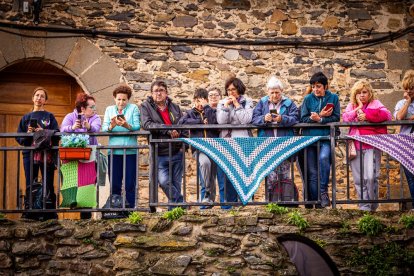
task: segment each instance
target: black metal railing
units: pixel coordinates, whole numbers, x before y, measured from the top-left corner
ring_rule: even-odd
[[[178,139],[155,139],[151,131],[174,129],[188,131],[190,138],[192,131],[203,129],[249,129],[254,132],[261,128],[253,125],[176,125],[152,128],[147,131],[116,133],[100,133],[90,134],[102,140],[110,136],[136,136],[139,142],[137,146],[120,146],[100,145],[96,147],[97,153],[105,152],[109,149],[123,149],[123,159],[125,165],[126,149],[133,149],[137,150],[136,177],[136,203],[134,208],[127,208],[126,199],[125,183],[126,167],[122,169],[123,178],[122,187],[122,204],[120,208],[103,207],[101,203],[107,201],[103,196],[104,192],[100,186],[96,184],[96,207],[91,209],[82,208],[78,209],[60,208],[62,179],[59,172],[55,186],[56,195],[54,212],[79,212],[130,211],[134,210],[147,211],[155,211],[157,207],[222,206],[239,206],[243,204],[237,201],[229,202],[225,200],[207,204],[201,201],[200,194],[201,190],[198,166],[198,154],[194,159],[190,154],[186,154],[188,146]],[[300,135],[300,130],[308,128],[329,128],[330,134],[324,137],[316,143],[317,153],[319,153],[321,143],[329,141],[331,152],[331,168],[330,195],[332,203],[332,208],[337,208],[337,205],[354,206],[359,203],[396,203],[400,204],[399,208],[403,208],[405,204],[411,202],[411,198],[403,181],[400,165],[386,154],[382,154],[383,161],[379,180],[381,191],[377,200],[364,200],[357,197],[353,192],[352,177],[358,177],[362,179],[362,175],[354,176],[350,171],[350,163],[348,157],[348,140],[346,128],[353,126],[362,126],[366,125],[377,126],[382,125],[390,128],[402,125],[412,125],[411,121],[394,121],[379,124],[359,123],[333,123],[324,125],[316,124],[298,124],[292,127],[295,131],[295,135]],[[47,198],[46,179],[42,179],[42,209],[33,209],[33,199],[29,199],[28,206],[24,207],[24,194],[32,194],[31,188],[24,192],[25,188],[25,179],[22,175],[21,162],[21,152],[29,150],[31,163],[33,159],[34,147],[9,146],[9,141],[19,137],[27,137],[33,134],[17,133],[0,133],[0,166],[2,166],[1,189],[3,193],[1,198],[0,213],[46,212],[51,210],[46,207]],[[318,195],[317,200],[309,200],[309,191],[307,186],[308,178],[307,159],[308,147],[290,158],[290,178],[293,184],[299,188],[300,198],[286,201],[279,195],[270,195],[270,187],[265,179],[263,186],[247,205],[262,205],[272,202],[293,206],[300,205],[317,205],[321,203],[320,184],[320,177],[318,173],[317,187]],[[173,194],[172,171],[173,162],[169,162],[168,186],[162,192],[159,188],[158,177],[159,147],[161,143],[168,144],[168,151],[167,160],[171,160],[173,156],[173,145],[179,143],[183,170],[181,182],[182,200],[175,202],[169,201]],[[105,197],[112,196],[111,184],[112,178],[106,181],[108,186]],[[45,176],[47,170],[45,153],[42,168]],[[57,158],[57,171],[60,171],[61,161]],[[96,166],[96,174],[98,179],[101,173]],[[361,169],[363,173],[365,164],[361,163]],[[59,147],[53,147],[51,151],[57,151]],[[224,198],[228,192],[224,186]],[[110,154],[107,158],[112,159],[114,154]],[[63,134],[57,133],[57,137]],[[31,169],[34,164],[30,163]]]

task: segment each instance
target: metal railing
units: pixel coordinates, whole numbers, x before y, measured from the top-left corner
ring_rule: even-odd
[[[255,131],[262,128],[252,125],[176,125],[152,128],[148,131],[117,133],[95,133],[91,135],[102,139],[109,136],[136,136],[139,142],[137,146],[97,146],[97,153],[104,152],[110,149],[123,149],[123,158],[125,166],[126,149],[137,149],[136,178],[136,204],[134,208],[127,208],[126,203],[125,180],[126,170],[123,166],[122,199],[122,208],[104,208],[102,203],[112,194],[111,186],[112,178],[107,179],[106,193],[102,192],[102,187],[96,184],[96,193],[97,207],[90,209],[83,208],[75,209],[58,207],[61,202],[61,190],[62,180],[59,172],[55,185],[57,194],[55,203],[56,209],[51,209],[57,212],[83,212],[126,211],[138,210],[143,211],[156,211],[156,207],[195,206],[241,206],[242,202],[216,202],[209,204],[201,202],[200,194],[201,190],[198,166],[198,158],[193,158],[190,154],[186,154],[188,146],[178,139],[155,139],[151,131],[172,129],[189,131],[190,137],[192,131],[203,129],[214,129],[218,130],[231,129],[249,129]],[[333,123],[324,125],[316,124],[298,124],[292,127],[298,136],[301,129],[312,128],[329,128],[331,134],[316,143],[318,155],[321,143],[329,141],[331,152],[331,179],[329,187],[332,204],[332,208],[342,205],[355,207],[357,203],[398,203],[400,208],[411,201],[410,193],[404,192],[408,189],[403,183],[403,176],[399,163],[383,153],[382,173],[379,180],[381,191],[378,199],[372,200],[363,200],[354,195],[355,190],[352,184],[352,177],[363,177],[352,175],[349,168],[347,136],[347,131],[343,128],[368,125],[393,127],[403,125],[413,125],[408,121],[394,121],[379,124],[359,123]],[[32,209],[33,202],[29,202],[29,208],[24,209],[23,196],[25,188],[25,181],[21,167],[21,152],[27,149],[30,153],[30,160],[33,160],[34,147],[7,146],[9,140],[18,137],[27,137],[33,134],[17,133],[0,133],[0,166],[2,166],[2,175],[0,179],[1,195],[0,213],[47,212],[51,210],[46,208],[47,193],[46,184],[48,179],[42,179],[43,195],[42,209]],[[262,205],[272,202],[293,206],[300,205],[317,205],[321,203],[320,186],[320,176],[317,182],[318,200],[309,200],[307,159],[308,147],[304,150],[290,158],[290,179],[299,189],[299,198],[295,200],[283,201],[279,195],[270,197],[270,188],[267,179],[248,205]],[[168,159],[173,158],[173,145],[179,143],[183,170],[181,182],[182,202],[168,202],[172,194],[172,162],[169,162],[168,187],[163,193],[159,188],[158,175],[159,147],[161,143],[168,144]],[[41,169],[46,175],[46,155]],[[60,171],[61,161],[57,156],[57,171]],[[97,179],[101,172],[96,168]],[[57,151],[59,147],[53,147],[51,151]],[[300,166],[298,161],[301,157],[303,162]],[[30,187],[26,193],[32,194]],[[113,153],[107,157],[112,160]],[[361,162],[362,172],[365,165]],[[228,191],[224,188],[225,197]],[[341,135],[336,131],[341,129]],[[57,133],[57,137],[63,134]],[[30,163],[31,169],[34,164]]]

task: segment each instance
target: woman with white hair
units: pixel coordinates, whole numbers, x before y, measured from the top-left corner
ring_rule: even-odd
[[[283,95],[283,85],[281,81],[273,75],[268,81],[267,86],[267,96],[262,97],[256,106],[253,112],[252,124],[260,126],[265,126],[276,125],[284,128],[271,128],[259,129],[258,134],[259,137],[273,137],[294,136],[293,128],[287,128],[299,122],[298,112],[298,108],[292,100]],[[284,183],[287,179],[290,183],[290,169],[291,165],[290,161],[284,161],[281,165],[274,170],[267,178],[267,181],[270,186],[270,201],[275,200],[275,193],[272,192],[272,188],[279,182]],[[280,200],[293,200],[293,198],[287,198],[283,194]]]

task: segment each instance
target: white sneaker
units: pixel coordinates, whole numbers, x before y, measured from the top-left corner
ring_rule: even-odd
[[[206,197],[204,199],[203,197],[202,203],[206,203],[210,204],[214,203],[214,201]]]

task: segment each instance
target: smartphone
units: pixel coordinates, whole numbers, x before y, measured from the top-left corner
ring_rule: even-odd
[[[276,117],[277,113],[278,115],[277,109],[270,109],[269,111],[272,116],[272,117]]]
[[[334,108],[334,104],[332,103],[327,103],[327,104],[324,109],[327,110],[332,109],[330,108]]]
[[[78,120],[81,120],[82,116],[81,114],[78,114],[77,117]]]
[[[29,125],[31,126],[29,127],[36,128],[38,127],[38,123],[37,119],[30,119]]]
[[[122,114],[118,114],[117,117],[118,119],[123,118],[121,119],[125,120],[125,116]]]

